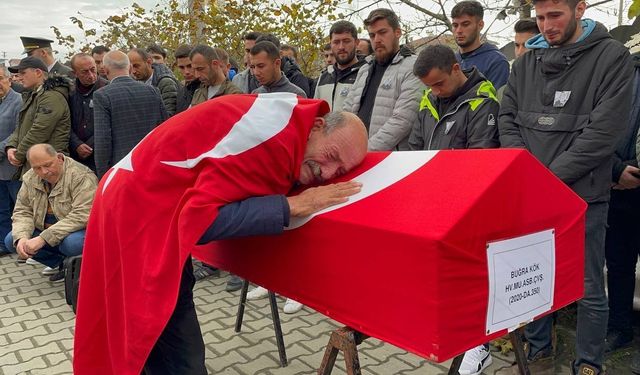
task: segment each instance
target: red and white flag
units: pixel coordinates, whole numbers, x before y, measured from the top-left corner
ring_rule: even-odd
[[[315,117],[324,115],[329,109],[325,101],[298,98],[291,94],[225,96],[207,102],[168,120],[153,131],[122,160],[108,172],[100,182],[87,228],[83,258],[74,343],[74,374],[140,374],[148,355],[174,310],[183,265],[199,239],[216,217],[219,208],[225,204],[256,196],[287,193],[298,178],[307,140]]]

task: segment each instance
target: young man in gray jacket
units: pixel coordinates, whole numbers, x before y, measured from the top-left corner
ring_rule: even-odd
[[[412,70],[416,57],[408,48],[399,45],[402,33],[397,15],[392,10],[380,8],[372,11],[364,22],[374,47],[374,54],[366,58],[366,64],[361,67],[344,103],[343,110],[357,114],[365,124],[369,133],[369,151],[408,150],[408,138],[417,116],[420,95],[424,87],[418,78],[414,76]]]
[[[532,50],[515,61],[503,98],[499,120],[500,140],[503,147],[526,148],[588,203],[586,218],[584,297],[578,303],[576,346],[576,357],[571,367],[573,372],[586,375],[601,374],[603,362],[608,311],[603,278],[605,230],[612,170],[612,156],[628,122],[632,68],[628,50],[612,38],[603,25],[582,17],[586,8],[585,2],[576,0],[533,0],[537,21],[541,34],[526,42],[526,47]],[[552,357],[551,341],[552,317],[546,317],[527,325],[526,335],[530,345],[529,360],[539,360],[540,367],[551,366],[552,361],[543,359]],[[553,369],[532,369],[532,373],[554,373]]]

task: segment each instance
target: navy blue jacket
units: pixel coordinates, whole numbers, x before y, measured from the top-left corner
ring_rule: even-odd
[[[489,43],[483,43],[480,47],[473,51],[465,54],[456,53],[456,57],[460,63],[463,70],[468,70],[475,66],[493,85],[496,90],[505,85],[509,77],[510,71],[509,64],[505,56],[501,53],[497,47]]]

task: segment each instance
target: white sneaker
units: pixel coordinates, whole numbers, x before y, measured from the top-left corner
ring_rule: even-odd
[[[55,268],[47,267],[43,269],[42,274],[42,275],[46,275],[48,276],[56,274],[59,272],[59,268],[57,267]]]
[[[482,371],[492,364],[492,358],[488,348],[484,344],[479,346],[471,349],[466,352],[459,370],[459,375],[478,375],[482,373]]]
[[[291,314],[295,313],[299,311],[303,308],[302,304],[292,299],[288,298],[285,303],[284,307],[283,308],[283,312],[287,314]]]
[[[25,262],[26,264],[33,265],[39,265],[40,263],[34,259],[32,258],[28,258]]]
[[[266,289],[262,287],[258,286],[247,293],[247,300],[257,300],[262,299],[268,297],[268,295],[269,291]]]

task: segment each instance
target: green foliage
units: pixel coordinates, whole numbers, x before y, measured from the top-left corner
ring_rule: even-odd
[[[79,28],[83,35],[82,40],[77,40],[70,35],[63,35],[57,27],[51,26],[60,45],[67,48],[71,54],[78,52],[88,52],[93,46],[101,44],[114,49],[128,49],[134,47],[145,47],[152,43],[161,44],[170,54],[179,45],[184,43],[208,45],[223,48],[241,65],[243,50],[242,34],[249,31],[271,32],[279,37],[282,43],[294,45],[299,49],[298,62],[305,74],[316,73],[322,45],[326,42],[325,32],[329,22],[342,18],[343,14],[336,14],[339,0],[304,0],[280,5],[276,0],[262,1],[222,0],[190,0],[191,7],[183,0],[166,0],[151,9],[146,9],[134,3],[120,14],[110,16],[103,20],[98,20],[98,28],[85,29],[86,22],[77,17],[70,17],[71,22]]]
[[[631,19],[632,19],[640,15],[640,0],[633,0],[633,1],[628,10],[628,18]]]

